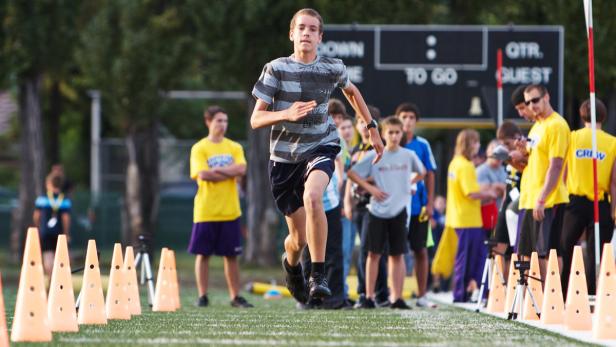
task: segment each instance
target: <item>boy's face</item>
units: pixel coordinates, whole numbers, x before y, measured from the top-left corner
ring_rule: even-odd
[[[517,140],[518,140],[522,137],[519,135],[515,136],[517,137],[509,138],[505,138],[500,141],[508,150],[515,150],[516,148],[515,144]]]
[[[382,135],[386,143],[386,148],[390,149],[398,147],[403,136],[402,127],[395,125],[387,125],[383,127]]]
[[[549,98],[548,94],[543,94],[537,89],[532,89],[528,92],[524,93],[526,108],[530,110],[532,114],[535,118],[539,117],[540,118],[547,117]]]
[[[356,122],[356,129],[360,135],[364,140],[369,138],[369,133],[367,128],[366,130],[366,124],[362,117],[356,117],[357,121]]]
[[[353,136],[353,125],[351,120],[347,119],[343,119],[338,126],[338,130],[340,134],[340,135],[347,143],[351,141]]]
[[[407,112],[401,112],[398,114],[398,118],[402,121],[403,125],[403,131],[406,133],[410,132],[414,132],[416,126],[417,118],[415,113],[410,111],[405,111]]]
[[[534,117],[532,112],[529,107],[527,107],[524,103],[520,103],[520,104],[515,105],[515,108],[518,113],[519,116],[530,122],[534,121]]]
[[[294,49],[296,52],[309,53],[316,52],[318,46],[321,42],[322,38],[322,33],[319,29],[320,24],[318,19],[309,15],[299,15],[296,19],[294,29],[293,27],[289,34],[290,39],[294,44]]]
[[[210,134],[220,136],[225,134],[228,126],[228,118],[227,114],[222,112],[217,112],[211,120],[205,122],[207,126]]]

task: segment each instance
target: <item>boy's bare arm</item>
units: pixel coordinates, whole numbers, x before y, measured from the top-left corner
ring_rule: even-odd
[[[228,178],[232,178],[245,175],[246,171],[246,164],[230,164],[230,165],[223,167],[216,168],[216,172],[221,174],[227,177]]]
[[[352,192],[351,193],[352,187],[352,183],[350,179],[349,178],[346,182],[345,187],[343,192],[344,202],[343,206],[345,215],[348,219],[352,219],[352,211],[353,207]]]
[[[37,227],[39,226],[40,222],[40,210],[36,209],[35,209],[33,213],[33,224]]]
[[[198,177],[199,178],[204,181],[215,182],[217,182],[225,180],[229,178],[223,174],[214,170],[203,170],[199,172]]]
[[[381,191],[378,187],[369,183],[368,180],[364,179],[351,169],[347,173],[348,178],[359,185],[362,188],[372,195],[377,201],[381,201],[385,200],[389,195],[385,192]]]
[[[71,221],[70,214],[67,212],[65,212],[61,214],[63,228],[63,232],[66,236],[67,240],[68,243],[70,240],[70,225]]]
[[[367,124],[372,121],[372,117],[360,91],[353,83],[350,83],[346,88],[342,89],[343,93],[355,111]],[[370,128],[369,131],[370,137],[370,141],[377,154],[373,163],[375,163],[379,161],[382,155],[384,148],[384,146],[377,128]]]
[[[294,102],[291,107],[285,110],[277,111],[268,111],[269,104],[258,98],[250,120],[251,128],[256,129],[277,124],[283,121],[297,121],[305,117],[317,106],[316,101],[302,102]]]

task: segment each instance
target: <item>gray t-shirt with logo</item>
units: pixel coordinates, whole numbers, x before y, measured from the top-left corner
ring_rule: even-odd
[[[296,163],[305,160],[310,152],[320,145],[326,145],[339,146],[339,139],[335,124],[332,119],[327,113],[329,98],[335,88],[346,88],[350,83],[346,68],[341,59],[318,56],[311,64],[300,63],[291,56],[276,59],[266,64],[252,91],[254,97],[262,100],[270,105],[272,111],[279,111],[287,109],[295,102],[300,101],[305,102],[315,100],[317,105],[308,116],[296,122],[283,121],[272,126],[270,137],[270,159],[277,162],[290,163]]]
[[[411,174],[414,172],[420,174],[425,173],[425,168],[414,152],[405,148],[401,147],[395,151],[391,151],[385,150],[380,161],[375,164],[371,164],[377,154],[374,150],[370,151],[358,162],[350,168],[359,175],[364,178],[372,177],[376,186],[382,191],[389,195],[385,200],[379,202],[373,197],[370,198],[369,211],[374,215],[381,218],[392,218],[398,215],[409,203],[409,198],[411,195]]]

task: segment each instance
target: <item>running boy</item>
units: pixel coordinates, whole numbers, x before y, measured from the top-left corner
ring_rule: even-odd
[[[195,144],[191,149],[190,162],[190,177],[198,183],[198,189],[194,202],[193,226],[188,251],[196,255],[195,264],[195,273],[199,297],[196,306],[205,307],[209,302],[207,295],[209,259],[212,254],[224,257],[224,270],[232,307],[253,307],[243,297],[239,296],[240,283],[239,278],[239,268],[237,256],[242,253],[240,221],[241,212],[236,178],[244,175],[246,170],[246,162],[241,145],[224,137],[228,124],[228,117],[225,111],[217,106],[210,106],[205,112],[204,116],[209,135]]]
[[[407,214],[406,210],[411,192],[411,185],[425,177],[426,169],[413,151],[400,147],[400,142],[403,136],[402,123],[396,116],[390,116],[382,122],[382,133],[386,143],[385,149],[381,162],[373,163],[376,153],[371,151],[348,171],[348,177],[371,194],[367,234],[368,259],[366,265],[366,299],[361,308],[375,308],[375,286],[378,273],[378,264],[386,244],[389,243],[389,265],[393,287],[391,299],[391,308],[407,309],[409,308],[402,298],[402,289],[405,273],[404,255],[407,251]],[[368,176],[373,178],[374,184],[367,181]],[[411,181],[411,173],[417,174]]]
[[[336,86],[341,89],[358,116],[364,119],[370,129],[370,139],[376,151],[375,162],[382,156],[383,145],[360,91],[350,82],[345,66],[340,59],[317,56],[317,46],[322,41],[323,29],[323,20],[317,11],[305,8],[295,13],[290,24],[289,38],[293,43],[294,51],[291,56],[276,59],[266,64],[251,93],[257,100],[251,118],[252,129],[272,126],[270,141],[270,162],[269,167],[271,188],[277,207],[285,216],[290,231],[284,243],[283,266],[289,291],[299,302],[306,302],[309,298],[322,298],[331,295],[324,274],[325,249],[327,237],[327,223],[322,201],[322,196],[334,170],[334,160],[340,149],[339,138],[333,120],[326,114],[329,97]],[[302,274],[302,268],[299,264],[301,252],[307,244],[310,250],[312,266],[308,289]]]

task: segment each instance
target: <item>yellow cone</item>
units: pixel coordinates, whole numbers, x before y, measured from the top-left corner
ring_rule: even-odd
[[[11,335],[11,341],[16,342],[44,342],[52,340],[52,335],[47,316],[47,299],[42,261],[42,257],[38,232],[38,228],[29,228],[27,234],[21,271],[14,316],[12,324]]]
[[[550,250],[545,282],[545,288],[540,321],[544,324],[562,324],[564,321],[564,303],[561,284],[560,273],[558,262],[557,253],[555,249]]]
[[[519,271],[515,270],[514,263],[518,261],[517,254],[513,253],[510,260],[510,265],[508,275],[508,279],[506,291],[505,309],[508,313],[510,311],[513,304],[513,300],[515,295],[515,290],[517,283],[519,279]],[[518,304],[514,309],[514,313],[519,313]]]
[[[105,303],[101,281],[99,265],[95,240],[89,240],[87,249],[81,293],[81,299],[78,314],[78,324],[107,324],[105,308]]]
[[[72,281],[70,262],[66,235],[59,235],[58,237],[49,293],[48,312],[48,316],[51,330],[55,332],[76,332],[79,330],[77,320],[77,314],[75,308],[75,300]]]
[[[538,310],[541,310],[543,299],[542,285],[540,281],[529,277],[527,283],[528,281],[528,287],[533,295]],[[523,319],[528,320],[537,320],[540,318],[537,314],[537,310],[533,307],[532,302],[530,295],[525,295],[524,302],[524,314]],[[534,278],[541,279],[540,269],[539,264],[538,256],[537,252],[532,252],[530,266],[529,275]]]
[[[574,249],[570,276],[569,280],[565,310],[565,324],[569,330],[592,330],[592,324],[585,272],[581,246],[575,246]]]
[[[8,347],[9,345],[9,341],[7,328],[6,321],[5,310],[5,306],[2,291],[1,275],[0,277],[0,347]]]
[[[506,289],[505,285],[501,281],[501,276],[503,273],[503,263],[501,255],[496,255],[495,259],[494,266],[492,273],[491,286],[489,294],[487,309],[488,312],[497,313],[501,313],[505,312],[505,303]]]
[[[122,247],[120,243],[115,243],[114,248],[109,278],[106,300],[106,313],[107,319],[129,320],[131,317],[128,304],[128,296],[126,290],[126,284],[123,267]]]
[[[593,326],[593,336],[598,339],[616,339],[616,269],[612,246],[609,242],[604,245],[601,263],[595,310],[595,320]]]
[[[123,269],[125,273],[127,286],[127,297],[129,309],[131,315],[141,315],[141,306],[138,283],[137,274],[135,267],[135,261],[133,247],[128,245],[126,248],[124,260],[124,265]]]
[[[173,292],[171,282],[171,276],[168,252],[167,248],[163,248],[161,252],[159,267],[157,278],[154,300],[152,311],[161,311],[170,312],[175,310],[175,305],[173,301]]]

